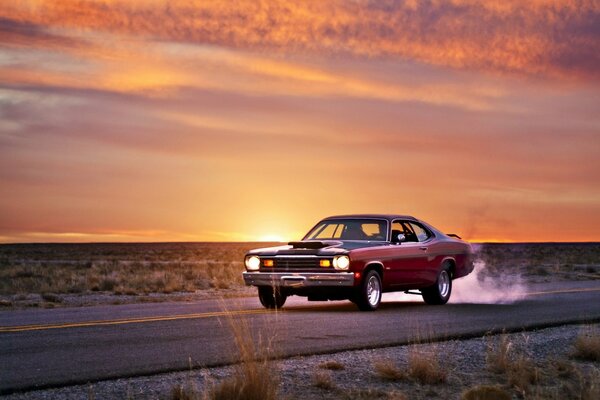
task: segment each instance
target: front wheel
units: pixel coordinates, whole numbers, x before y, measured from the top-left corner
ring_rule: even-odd
[[[265,308],[270,309],[277,309],[281,308],[284,304],[287,298],[288,297],[284,294],[277,288],[268,286],[264,287],[258,287],[258,293],[259,299],[261,303]]]
[[[362,284],[357,294],[352,300],[358,307],[361,311],[373,311],[377,309],[380,303],[382,294],[382,287],[380,275],[375,271],[371,269],[365,276]]]
[[[430,305],[442,305],[447,303],[450,297],[452,288],[452,281],[450,273],[447,268],[444,268],[439,272],[437,280],[435,284],[429,287],[425,288],[421,290],[422,296],[425,302]]]

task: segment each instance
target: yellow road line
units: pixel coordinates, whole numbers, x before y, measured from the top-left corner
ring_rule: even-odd
[[[264,309],[252,309],[250,310],[224,311],[207,312],[203,313],[183,314],[167,316],[159,316],[132,318],[105,320],[75,322],[56,324],[43,324],[31,325],[9,326],[0,326],[0,333],[18,332],[70,328],[95,326],[114,325],[164,321],[180,320],[187,319],[198,319],[216,317],[227,317],[241,315],[246,315],[272,313],[272,311]],[[600,291],[600,287],[596,288],[571,289],[533,292],[525,294],[528,296],[535,296],[549,294],[574,293]],[[289,309],[296,311],[299,309]]]
[[[159,316],[119,319],[75,322],[56,324],[23,325],[19,326],[8,326],[0,327],[0,333],[5,332],[16,332],[66,328],[83,327],[109,325],[115,325],[150,322],[165,321],[188,319],[198,319],[216,317],[225,317],[238,315],[261,314],[270,313],[271,311],[264,309],[255,309],[251,310],[222,311],[202,313],[186,314],[167,316]]]
[[[533,296],[547,294],[555,294],[568,293],[589,292],[596,291],[600,291],[600,287],[598,288],[592,288],[570,289],[560,290],[546,291],[532,292],[525,294],[528,296]]]

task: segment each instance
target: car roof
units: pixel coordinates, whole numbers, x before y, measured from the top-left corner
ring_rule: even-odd
[[[349,214],[345,215],[338,215],[327,217],[322,220],[332,219],[355,218],[371,218],[391,220],[398,219],[408,219],[417,220],[416,218],[408,215],[388,214]]]

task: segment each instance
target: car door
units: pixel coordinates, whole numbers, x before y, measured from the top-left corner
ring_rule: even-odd
[[[391,289],[411,288],[413,287],[422,286],[428,277],[429,264],[427,252],[427,247],[420,242],[416,232],[408,220],[394,220],[392,223],[392,235],[396,235],[401,232],[405,237],[405,241],[397,243],[392,236],[389,255],[386,261],[386,273],[389,278],[388,284]]]
[[[409,224],[418,240],[419,248],[423,257],[419,265],[420,269],[417,274],[419,278],[418,280],[420,284],[427,286],[436,283],[439,266],[439,261],[436,255],[436,251],[432,233],[422,225],[414,221],[410,221]]]

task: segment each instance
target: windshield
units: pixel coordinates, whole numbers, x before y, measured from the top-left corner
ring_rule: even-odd
[[[378,219],[333,219],[323,221],[319,224],[305,236],[304,240],[325,240],[329,239],[346,240],[375,241],[387,241],[387,221]]]

